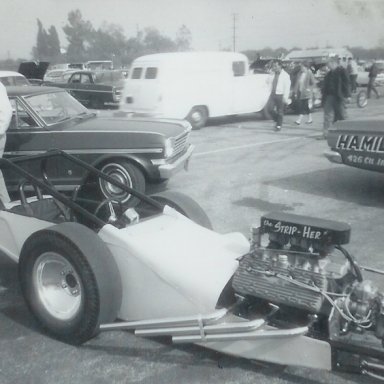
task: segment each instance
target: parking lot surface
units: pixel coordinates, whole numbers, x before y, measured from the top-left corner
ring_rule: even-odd
[[[251,115],[214,120],[205,128],[192,132],[191,141],[196,147],[188,172],[180,172],[168,183],[167,188],[182,191],[197,200],[209,215],[216,231],[222,233],[238,231],[247,235],[251,224],[258,223],[262,214],[271,211],[282,211],[348,222],[352,228],[351,241],[348,248],[362,264],[384,269],[382,229],[384,225],[384,177],[380,174],[329,163],[322,154],[327,148],[326,140],[318,140],[322,131],[322,112],[314,112],[314,124],[295,126],[295,116],[287,115],[281,132],[274,132],[272,122],[263,120],[257,115]],[[372,379],[355,375],[265,364],[227,356],[193,345],[172,345],[168,339],[144,339],[122,331],[104,333],[79,347],[67,345],[43,335],[28,311],[21,296],[17,276],[17,266],[4,257],[0,257],[0,383],[53,383],[57,384],[78,383],[88,384],[99,383],[276,383],[372,383]],[[382,113],[383,101],[372,99],[366,108],[360,109],[351,104],[348,119],[360,119],[376,117]]]

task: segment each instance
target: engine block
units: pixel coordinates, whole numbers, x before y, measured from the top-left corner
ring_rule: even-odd
[[[249,253],[243,256],[239,263],[239,267],[234,276],[232,284],[235,292],[243,296],[249,296],[267,300],[272,303],[294,307],[312,313],[321,313],[328,289],[334,291],[336,286],[343,286],[340,282],[350,271],[350,263],[343,257],[338,257],[331,253],[335,244],[348,242],[350,228],[345,224],[300,216],[274,213],[262,217],[261,226],[256,233],[257,238],[252,239],[252,247]],[[267,236],[269,242],[264,248],[262,245],[261,236]]]

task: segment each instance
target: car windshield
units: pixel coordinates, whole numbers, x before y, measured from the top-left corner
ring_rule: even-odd
[[[25,98],[28,103],[31,107],[41,118],[48,125],[80,116],[83,116],[90,113],[85,107],[65,91],[61,91],[57,92],[51,92],[43,94],[31,95]]]

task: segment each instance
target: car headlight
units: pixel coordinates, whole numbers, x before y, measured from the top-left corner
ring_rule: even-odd
[[[165,144],[164,153],[165,158],[168,158],[173,156],[175,148],[174,147],[174,138],[169,138],[165,140]]]

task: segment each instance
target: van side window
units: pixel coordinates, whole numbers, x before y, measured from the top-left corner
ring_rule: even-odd
[[[157,70],[159,70],[155,67],[148,67],[146,70],[145,75],[145,79],[156,79],[157,75]]]
[[[140,67],[136,67],[138,68],[134,68],[132,73],[132,77],[130,78],[135,79],[140,79],[141,77],[142,72],[142,68]]]
[[[246,69],[245,62],[243,61],[235,61],[232,63],[232,67],[234,76],[244,76],[245,74],[245,67]]]

